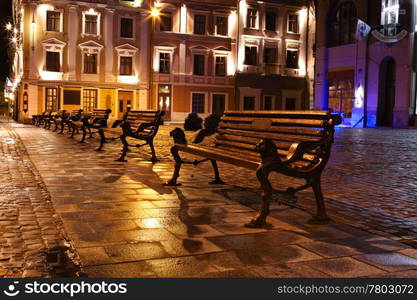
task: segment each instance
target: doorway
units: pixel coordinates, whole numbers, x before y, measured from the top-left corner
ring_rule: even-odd
[[[133,94],[133,92],[125,91],[119,91],[118,96],[118,102],[119,106],[118,107],[118,118],[119,120],[123,119],[124,115],[127,111],[127,110],[131,108],[132,104]]]
[[[164,121],[171,121],[171,108],[172,102],[171,89],[171,85],[167,85],[163,84],[165,85],[159,85],[158,88],[158,109],[164,111],[165,113],[164,117],[163,118]]]
[[[383,60],[380,66],[379,77],[379,95],[378,99],[377,122],[377,126],[388,127],[393,127],[393,114],[395,103],[395,96],[396,88],[395,90],[396,76],[396,64],[394,59],[391,57]]]

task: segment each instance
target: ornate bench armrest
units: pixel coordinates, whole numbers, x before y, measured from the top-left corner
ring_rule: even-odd
[[[184,131],[180,128],[176,128],[170,132],[170,136],[173,137],[174,143],[174,144],[178,144],[187,145],[187,142],[186,137]]]
[[[148,122],[146,123],[141,123],[135,132],[137,134],[142,132],[146,129],[155,125],[156,124]]]
[[[318,142],[312,141],[302,141],[304,142],[296,143],[292,144],[290,148],[289,149],[289,154],[288,152],[286,163],[291,163],[302,159],[304,155],[308,153],[310,151],[314,150],[318,148],[322,148],[326,144],[322,141],[316,141]]]

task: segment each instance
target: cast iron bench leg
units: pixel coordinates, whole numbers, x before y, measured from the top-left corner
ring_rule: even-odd
[[[181,184],[179,183],[177,183],[177,178],[178,179],[180,175],[180,171],[182,164],[182,160],[179,154],[178,148],[175,146],[174,145],[171,149],[171,154],[173,155],[175,162],[175,167],[174,171],[173,176],[170,181],[169,181],[164,185],[169,186],[181,186]]]
[[[262,199],[261,206],[257,215],[247,224],[244,226],[251,228],[262,228],[267,226],[266,219],[269,213],[269,208],[272,198],[272,193],[273,191],[272,186],[268,178],[269,174],[273,171],[270,167],[266,166],[260,166],[257,171],[256,175],[261,185],[263,191],[262,195]]]
[[[308,222],[311,224],[324,224],[329,223],[330,219],[327,215],[323,197],[321,186],[321,177],[320,179],[321,174],[314,177],[313,177],[308,180],[312,187],[315,195],[317,207],[317,214]]]
[[[153,142],[153,139],[152,139],[148,141],[149,146],[151,150],[152,155],[151,162],[155,164],[157,161],[158,163],[158,161],[155,150]]]
[[[217,184],[221,185],[226,183],[221,180],[217,164],[218,163],[214,160],[210,160],[214,171],[215,179],[214,181],[210,182],[210,184],[217,185]]]
[[[95,151],[99,152],[104,151],[104,145],[106,142],[105,133],[104,135],[104,130],[100,128],[98,132],[100,136],[100,145],[98,149]]]

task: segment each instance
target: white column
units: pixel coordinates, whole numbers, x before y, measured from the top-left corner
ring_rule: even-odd
[[[114,50],[113,39],[114,17],[114,9],[110,9],[106,9],[105,22],[104,42],[105,44],[105,82],[113,82],[115,81],[113,69],[114,63]]]
[[[77,12],[78,6],[74,5],[69,6],[68,27],[68,57],[67,55],[68,61],[68,74],[63,75],[66,77],[68,76],[68,80],[75,81],[76,79],[76,66],[77,53],[79,53],[77,46],[77,42],[79,34],[80,34],[79,29],[78,14]]]

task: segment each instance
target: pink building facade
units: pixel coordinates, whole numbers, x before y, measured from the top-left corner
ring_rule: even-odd
[[[315,84],[315,107],[321,109],[330,109],[335,112],[344,114],[344,125],[354,127],[386,127],[405,128],[416,123],[416,79],[415,54],[416,2],[411,0],[371,0],[365,1],[343,0],[317,1],[317,30]],[[358,19],[361,25],[362,30],[358,30]]]

